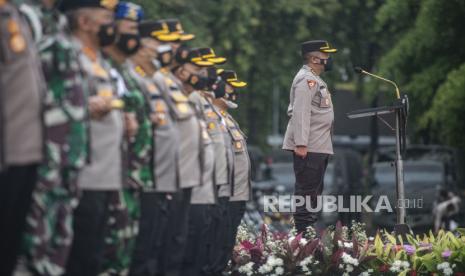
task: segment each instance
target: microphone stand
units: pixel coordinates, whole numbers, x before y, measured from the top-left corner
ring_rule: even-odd
[[[354,69],[358,73],[365,74],[389,83],[395,87],[396,95],[398,104],[402,106],[402,108],[395,108],[396,119],[395,117],[396,153],[395,165],[396,173],[396,180],[397,212],[397,223],[394,228],[394,231],[397,237],[398,235],[402,236],[404,241],[406,241],[405,236],[412,231],[406,223],[405,196],[404,181],[403,158],[401,153],[405,151],[406,137],[406,122],[408,114],[408,99],[405,94],[401,99],[399,88],[395,82],[371,73],[358,67]]]

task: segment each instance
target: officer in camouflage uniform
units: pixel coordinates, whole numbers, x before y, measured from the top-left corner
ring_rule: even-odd
[[[221,224],[220,231],[225,233],[218,242],[224,245],[218,256],[214,265],[214,273],[218,273],[222,271],[226,268],[228,262],[231,258],[237,230],[245,210],[245,202],[249,200],[251,195],[250,174],[250,160],[248,154],[246,142],[246,137],[239,127],[237,123],[227,111],[229,109],[233,109],[237,108],[236,100],[237,96],[234,89],[244,87],[248,84],[238,80],[235,72],[230,70],[220,70],[219,75],[225,83],[225,94],[223,98],[216,99],[214,103],[226,125],[231,141],[233,152],[233,173],[230,187],[230,193],[227,201],[220,202],[225,205],[227,222]]]
[[[38,44],[45,80],[48,84],[48,90],[45,99],[45,133],[46,157],[45,161],[39,168],[39,181],[33,193],[32,205],[27,220],[27,224],[24,236],[24,254],[27,258],[27,268],[36,275],[63,275],[73,236],[72,225],[72,213],[78,202],[78,196],[77,177],[80,169],[87,163],[89,146],[88,136],[87,85],[78,61],[77,47],[65,30],[65,20],[53,7],[44,5],[42,6],[28,6],[30,11],[35,11],[35,14],[25,13],[30,16],[37,15],[28,22],[40,22],[43,32],[35,37],[42,37]]]
[[[0,200],[0,275],[10,275],[14,269],[27,213],[30,205],[31,194],[36,183],[37,175],[37,167],[43,157],[43,131],[41,118],[43,93],[45,93],[45,87],[36,49],[26,22],[21,17],[17,6],[5,0],[0,0],[0,185],[1,189]]]
[[[162,272],[163,255],[167,253],[163,251],[164,243],[169,239],[167,227],[169,218],[171,214],[168,203],[179,190],[178,152],[179,135],[174,118],[173,111],[166,101],[162,94],[161,89],[166,89],[155,82],[154,76],[159,68],[163,68],[170,64],[172,56],[171,47],[167,42],[178,39],[179,35],[169,34],[167,26],[163,21],[155,21],[151,20],[142,22],[139,26],[139,31],[142,38],[142,47],[131,59],[133,66],[130,71],[149,100],[150,106],[150,117],[152,125],[153,153],[153,160],[152,169],[155,183],[154,187],[144,189],[141,195],[141,218],[140,227],[130,271],[130,275],[156,275]]]
[[[116,34],[114,23],[114,10],[118,1],[76,0],[62,1],[60,8],[66,12],[75,41],[79,44],[81,50],[79,61],[84,71],[89,77],[89,97],[90,129],[92,162],[81,171],[78,178],[78,184],[82,191],[82,196],[78,206],[74,213],[75,217],[73,227],[75,233],[69,259],[67,264],[66,275],[96,275],[103,270],[105,251],[105,239],[114,223],[122,224],[127,223],[128,216],[126,203],[122,191],[124,175],[122,146],[126,135],[130,136],[137,131],[137,123],[129,117],[125,120],[122,109],[125,105],[117,88],[116,80],[111,73],[111,67],[103,58],[99,50],[103,47],[111,45],[115,42]]]
[[[151,171],[152,150],[151,125],[148,115],[148,103],[139,84],[133,77],[130,72],[133,65],[129,58],[139,50],[141,44],[138,32],[138,22],[142,19],[143,13],[141,7],[129,2],[119,2],[115,11],[115,17],[117,26],[118,40],[113,44],[104,49],[113,68],[112,72],[118,80],[118,86],[124,105],[125,117],[134,115],[138,125],[138,129],[133,138],[127,140],[127,154],[125,158],[125,163],[127,167],[125,181],[123,188],[123,204],[127,207],[123,209],[114,208],[113,219],[110,223],[106,237],[105,262],[103,268],[104,273],[112,275],[127,275],[139,226],[140,209],[139,194],[142,189],[149,189],[153,187],[153,175]],[[116,202],[116,207],[120,204]]]

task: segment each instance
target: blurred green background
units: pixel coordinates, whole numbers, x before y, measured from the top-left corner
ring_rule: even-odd
[[[223,68],[236,69],[240,78],[248,82],[249,86],[241,91],[240,108],[233,112],[248,135],[250,143],[267,148],[267,136],[273,133],[284,133],[288,121],[286,113],[290,85],[295,74],[301,66],[300,42],[314,39],[325,39],[340,50],[335,57],[335,69],[324,76],[333,91],[344,90],[355,94],[369,105],[377,105],[377,95],[383,94],[394,99],[394,94],[388,85],[355,75],[352,68],[356,65],[397,81],[403,93],[408,93],[411,103],[410,130],[409,139],[415,143],[430,143],[443,144],[465,149],[465,81],[465,0],[393,0],[389,1],[369,0],[234,0],[139,0],[135,2],[143,5],[146,17],[156,19],[176,17],[182,21],[185,30],[198,36],[189,45],[195,47],[212,46],[218,55],[225,55],[230,60]]]

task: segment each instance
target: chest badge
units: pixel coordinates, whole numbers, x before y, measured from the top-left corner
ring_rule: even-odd
[[[320,107],[322,108],[326,108],[330,107],[330,101],[331,103],[329,96],[324,96],[326,97],[322,97],[320,103]]]

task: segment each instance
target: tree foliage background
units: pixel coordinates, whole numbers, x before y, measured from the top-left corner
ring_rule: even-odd
[[[290,84],[294,75],[301,66],[300,43],[312,39],[327,39],[340,50],[335,56],[335,70],[325,76],[334,89],[350,89],[369,103],[379,92],[390,88],[352,74],[352,66],[361,66],[366,69],[375,71],[397,81],[403,91],[409,95],[411,102],[410,124],[414,130],[410,137],[414,142],[441,143],[465,149],[465,140],[462,136],[465,132],[465,39],[465,0],[390,0],[386,1],[376,0],[193,0],[136,0],[143,5],[146,17],[156,19],[176,17],[182,21],[185,30],[196,34],[197,38],[189,44],[196,47],[212,46],[218,54],[228,57],[228,62],[224,67],[236,70],[240,78],[250,83],[239,101],[240,106],[235,115],[248,134],[250,142],[262,146],[266,144],[266,136],[272,132],[272,92],[275,87],[280,90],[280,132],[284,133],[287,122],[286,113]]]

